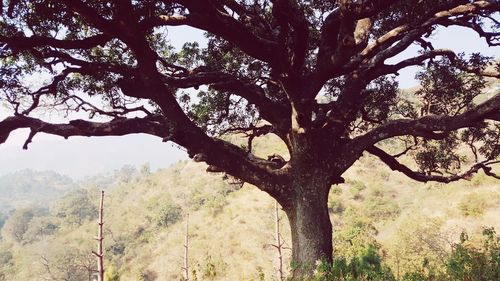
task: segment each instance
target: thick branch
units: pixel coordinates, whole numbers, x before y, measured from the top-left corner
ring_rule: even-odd
[[[153,135],[164,138],[171,137],[167,126],[164,119],[158,116],[152,117],[127,119],[123,118],[101,123],[82,120],[73,120],[66,124],[56,124],[48,123],[39,119],[20,115],[6,118],[0,122],[0,144],[5,142],[12,131],[23,128],[30,128],[32,132],[30,136],[29,140],[37,133],[44,133],[61,136],[65,138],[72,136],[120,136],[129,134],[142,133]]]
[[[299,6],[297,1],[287,0],[275,0],[273,3],[273,14],[277,22],[281,25],[280,36],[284,39],[281,43],[286,44],[288,33],[288,24],[291,28],[290,35],[290,46],[279,46],[289,50],[291,55],[290,62],[293,73],[299,74],[303,66],[307,52],[309,37],[309,24]]]
[[[66,49],[89,49],[100,45],[102,46],[111,39],[108,35],[100,34],[94,36],[78,40],[62,40],[53,38],[37,36],[28,37],[20,36],[7,37],[5,36],[0,36],[0,43],[4,43],[11,49],[15,52],[19,50],[27,50],[32,49],[37,47],[48,46],[55,48]]]
[[[241,22],[224,12],[217,9],[208,1],[203,1],[187,0],[182,3],[189,9],[190,13],[187,17],[189,18],[189,25],[196,28],[202,29],[219,36],[234,44],[247,54],[255,58],[269,63],[275,66],[280,66],[282,62],[279,57],[278,46],[276,42],[264,38],[254,33],[246,26]]]

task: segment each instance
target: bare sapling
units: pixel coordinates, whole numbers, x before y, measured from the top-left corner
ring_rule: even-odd
[[[92,252],[97,258],[97,267],[98,281],[103,281],[104,279],[104,263],[103,242],[103,224],[104,226],[103,217],[103,207],[104,191],[101,191],[100,202],[99,210],[98,227],[98,234],[95,238],[97,241],[97,253],[96,251],[92,251]]]

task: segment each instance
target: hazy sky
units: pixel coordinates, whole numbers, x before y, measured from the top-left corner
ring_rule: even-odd
[[[165,167],[181,159],[187,159],[186,153],[170,143],[163,143],[160,138],[144,135],[132,135],[120,137],[96,137],[92,138],[80,137],[75,137],[65,140],[63,138],[41,134],[37,135],[27,151],[22,150],[22,145],[28,133],[26,130],[20,130],[13,133],[11,138],[4,144],[0,145],[0,175],[14,171],[27,168],[39,170],[53,170],[74,177],[80,177],[104,172],[117,169],[126,164],[141,165],[148,162],[153,169]],[[436,33],[434,44],[435,48],[449,48],[459,52],[469,53],[480,50],[483,54],[500,58],[500,48],[488,48],[483,39],[479,38],[474,32],[458,28],[442,28]],[[169,28],[169,37],[173,45],[179,48],[185,41],[198,41],[204,45],[206,41],[203,37],[201,31],[183,27]],[[408,88],[416,85],[414,78],[416,67],[403,70],[397,78],[402,88]],[[415,54],[417,48],[412,47],[399,57]],[[5,111],[0,110],[0,119],[6,118]]]

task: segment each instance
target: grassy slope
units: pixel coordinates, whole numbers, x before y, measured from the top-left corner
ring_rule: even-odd
[[[245,185],[242,189],[227,195],[227,205],[215,216],[208,210],[204,209],[192,213],[190,217],[191,240],[190,259],[192,266],[197,270],[199,279],[203,280],[204,269],[210,261],[209,255],[217,273],[217,280],[258,280],[259,269],[269,278],[274,275],[273,260],[276,254],[269,245],[273,240],[273,200],[268,196],[254,187]],[[466,229],[470,232],[478,232],[482,226],[493,226],[500,230],[500,197],[497,191],[499,183],[481,176],[470,182],[460,182],[447,185],[431,184],[419,184],[407,179],[402,175],[380,167],[365,167],[370,163],[377,165],[376,160],[365,157],[363,166],[357,165],[350,170],[347,177],[362,180],[367,186],[361,194],[368,194],[374,190],[382,188],[384,192],[390,195],[401,209],[400,216],[386,220],[377,221],[376,226],[379,231],[377,239],[386,248],[393,246],[402,225],[409,220],[436,218],[443,220],[442,231],[448,234],[450,238],[457,239],[461,230]],[[172,280],[179,279],[182,265],[184,230],[183,221],[170,228],[160,232],[144,245],[138,245],[136,252],[124,265],[124,280],[136,280],[136,273],[147,268],[158,273],[159,279]],[[484,214],[477,217],[463,216],[459,210],[459,203],[473,192],[488,198]],[[194,178],[187,176],[204,169],[203,165],[190,163],[186,165],[180,174],[181,178]],[[342,184],[343,196],[346,205],[362,204],[361,200],[353,200],[349,194],[350,184]],[[336,215],[331,215],[335,226],[341,229],[343,217]],[[285,241],[290,242],[288,226],[283,225]],[[213,182],[218,180],[205,175],[207,182]]]
[[[249,185],[236,190],[221,179],[221,175],[206,174],[204,165],[191,162],[181,162],[154,174],[144,174],[136,179],[121,182],[110,188],[106,194],[105,212],[107,232],[105,241],[108,247],[115,243],[125,245],[124,254],[113,256],[109,252],[107,263],[118,267],[123,280],[139,280],[141,274],[156,275],[157,280],[180,280],[183,260],[184,217],[172,226],[160,228],[155,225],[155,204],[170,200],[183,207],[184,213],[190,212],[190,265],[197,273],[198,280],[259,280],[259,274],[263,273],[266,280],[274,280],[273,262],[277,253],[268,245],[274,241],[273,201],[268,195]],[[435,184],[420,184],[408,179],[404,175],[389,170],[372,157],[365,156],[345,174],[348,183],[340,185],[340,199],[345,208],[356,207],[366,213],[369,200],[381,195],[402,210],[394,216],[372,218],[378,231],[376,238],[387,251],[388,261],[399,250],[410,246],[401,244],[404,231],[412,237],[422,230],[421,226],[429,221],[439,220],[438,230],[456,239],[460,230],[479,231],[481,226],[493,226],[500,230],[500,196],[498,192],[499,182],[480,175],[468,182],[463,181],[447,185]],[[95,243],[92,239],[96,230],[95,222],[88,222],[77,228],[63,227],[56,236],[46,236],[40,241],[27,245],[13,244],[12,249],[18,270],[15,280],[37,280],[44,270],[40,262],[41,255],[74,247],[89,252]],[[459,210],[460,204],[475,196],[480,198],[479,202],[484,213],[476,216],[466,216]],[[277,143],[268,139],[262,139],[256,146],[263,156],[276,151]],[[342,231],[347,219],[345,212],[331,214],[335,231]],[[289,233],[285,218],[283,223],[284,239],[290,244]],[[364,186],[355,198],[353,190],[359,187],[360,183]],[[373,210],[388,208],[383,205],[369,207]],[[290,251],[286,249],[287,257],[284,264],[288,264]],[[204,200],[203,204],[196,204],[200,198]]]

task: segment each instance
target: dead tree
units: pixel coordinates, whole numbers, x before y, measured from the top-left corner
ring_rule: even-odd
[[[182,268],[182,269],[184,273],[184,280],[189,281],[189,261],[188,257],[189,243],[189,213],[187,213],[186,219],[185,230],[185,234],[184,253],[184,265]]]
[[[280,227],[281,218],[279,215],[279,208],[278,203],[275,199],[275,244],[271,245],[276,248],[278,254],[277,257],[277,276],[278,280],[283,280],[284,278],[283,267],[283,257],[284,241],[282,238]]]
[[[97,240],[97,252],[93,251],[92,252],[97,258],[97,267],[98,281],[102,281],[104,280],[103,275],[104,277],[104,267],[103,240],[103,223],[104,225],[103,218],[103,207],[104,191],[101,191],[100,202],[99,212],[98,227],[98,235],[95,239]]]

